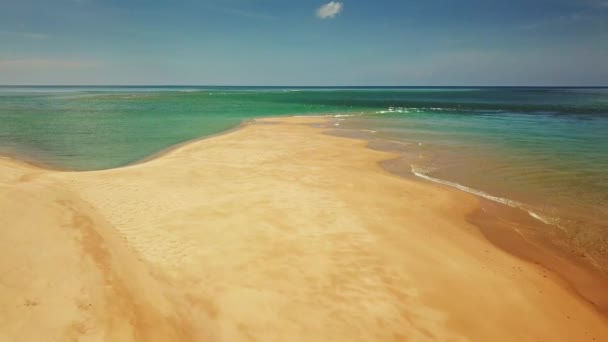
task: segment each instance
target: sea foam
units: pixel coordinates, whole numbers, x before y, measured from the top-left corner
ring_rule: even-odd
[[[408,108],[398,107],[390,107],[386,110],[377,111],[376,114],[399,113],[408,113],[410,112]]]
[[[507,205],[508,206],[521,209],[527,212],[533,218],[546,224],[552,225],[556,225],[554,221],[535,212],[529,210],[525,208],[525,205],[519,202],[505,198],[491,195],[483,191],[475,189],[462,185],[458,183],[440,179],[429,176],[425,174],[418,169],[412,165],[411,168],[411,172],[416,176],[432,182],[441,184],[455,188],[459,189],[459,190],[474,194],[495,202]]]

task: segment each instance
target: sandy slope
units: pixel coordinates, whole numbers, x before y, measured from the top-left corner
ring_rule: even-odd
[[[304,125],[319,118],[261,119],[237,131],[211,139],[190,143],[149,162],[120,169],[82,173],[49,171],[0,158],[0,341],[207,341],[427,341],[608,341],[608,322],[587,303],[576,296],[551,274],[492,247],[465,219],[465,215],[477,207],[477,198],[434,185],[401,179],[382,170],[376,163],[392,155],[363,148],[366,142],[322,135],[321,130]]]

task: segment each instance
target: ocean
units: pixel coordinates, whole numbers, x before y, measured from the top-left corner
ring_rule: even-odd
[[[393,171],[468,191],[492,201],[525,210],[530,216],[566,234],[571,243],[597,265],[606,267],[608,258],[608,88],[444,87],[362,87],[340,88],[286,87],[19,87],[0,86],[0,154],[12,155],[55,168],[73,170],[96,170],[118,167],[136,162],[178,143],[226,131],[245,120],[258,117],[288,115],[326,115],[331,117],[331,129],[339,134],[369,139],[370,145],[399,152],[403,162]]]

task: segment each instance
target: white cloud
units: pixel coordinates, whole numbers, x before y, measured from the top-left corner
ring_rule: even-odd
[[[333,18],[342,11],[343,7],[343,3],[339,2],[332,1],[326,4],[325,4],[318,8],[316,12],[316,16],[321,19]]]

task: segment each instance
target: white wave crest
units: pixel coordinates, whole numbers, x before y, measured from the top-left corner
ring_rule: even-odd
[[[463,191],[471,193],[491,200],[497,202],[513,207],[519,208],[521,204],[518,202],[504,198],[491,195],[484,192],[480,190],[473,189],[457,183],[445,180],[438,179],[427,175],[423,173],[418,170],[413,166],[411,166],[411,170],[413,174],[421,178],[437,183],[453,187]]]
[[[527,211],[530,216],[546,224],[553,225],[556,223],[552,220],[538,214],[532,211]]]
[[[374,113],[378,114],[397,113],[410,113],[410,111],[408,108],[398,107],[390,107],[386,110],[377,111]]]
[[[425,174],[418,169],[418,171],[412,164],[411,170],[414,175],[432,182],[441,184],[456,188],[463,191],[477,195],[482,197],[514,208],[518,208],[524,210],[532,217],[546,224],[555,225],[557,226],[554,221],[550,219],[532,211],[526,209],[522,203],[512,200],[504,198],[491,195],[483,191],[467,187],[463,185],[453,182],[432,177]]]

